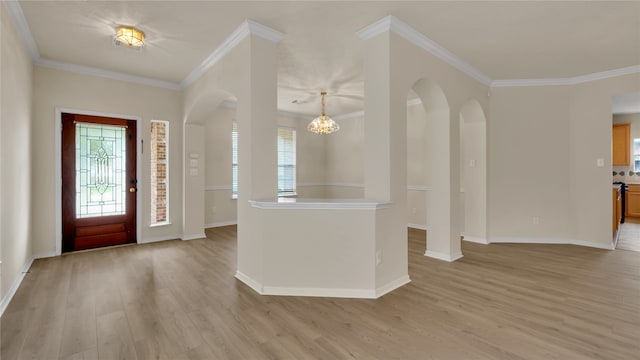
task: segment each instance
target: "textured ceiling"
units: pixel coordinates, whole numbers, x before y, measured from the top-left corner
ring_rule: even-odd
[[[42,59],[91,67],[176,83],[180,82],[212,52],[244,19],[250,19],[284,33],[286,38],[279,44],[278,105],[281,110],[315,115],[320,109],[318,91],[328,90],[327,109],[328,114],[340,114],[363,109],[362,43],[355,32],[387,15],[394,15],[494,80],[554,78],[567,78],[640,64],[640,2],[520,2],[415,2],[341,1],[306,2],[130,1],[19,1]],[[147,34],[147,46],[140,52],[112,45],[114,27],[121,24],[137,26]]]

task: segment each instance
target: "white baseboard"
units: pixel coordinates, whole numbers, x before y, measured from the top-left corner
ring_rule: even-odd
[[[588,242],[578,241],[580,240],[575,240],[571,243],[574,245],[589,247],[602,249],[609,250],[614,250],[615,248],[615,241],[610,244],[604,244]]]
[[[402,277],[374,290],[372,289],[360,289],[328,288],[280,287],[272,286],[263,286],[252,278],[237,270],[235,277],[242,282],[261,295],[286,296],[326,297],[339,298],[352,298],[375,299],[410,282],[408,274]]]
[[[163,241],[181,239],[181,235],[177,234],[178,235],[169,235],[154,237],[143,238],[142,240],[137,243],[141,244],[150,243]]]
[[[409,275],[405,275],[380,287],[378,287],[375,291],[375,298],[377,298],[381,297],[386,294],[411,282]]]
[[[457,253],[449,255],[449,254],[442,253],[429,250],[427,250],[424,255],[428,257],[429,257],[449,262],[453,262],[463,257],[462,253]]]
[[[26,274],[30,269],[35,258],[34,256],[31,256],[24,265],[22,270],[12,284],[12,285],[7,293],[2,299],[0,303],[0,317],[1,317],[15,295]]]
[[[290,296],[322,297],[341,298],[354,298],[375,299],[376,295],[375,290],[361,289],[324,288],[302,288],[274,287],[266,286],[265,285],[263,295]]]
[[[237,225],[237,221],[235,220],[231,220],[233,221],[227,221],[217,222],[205,224],[205,228],[211,228],[220,227],[224,226]]]
[[[179,238],[182,240],[191,240],[207,238],[205,233],[199,233],[201,234],[184,235],[184,234]]]
[[[60,255],[55,253],[57,252],[53,251],[51,252],[36,254],[33,255],[33,259],[41,259],[53,257]]]
[[[506,237],[490,237],[490,243],[517,243],[540,244],[556,244],[573,245],[589,247],[610,250],[614,249],[613,243],[607,244],[588,242],[571,239],[547,238],[528,238]]]
[[[243,273],[239,271],[236,271],[235,277],[242,282],[261,295],[264,295],[263,289],[262,285],[250,277]]]
[[[427,230],[427,229],[426,225],[415,224],[413,223],[409,223],[407,226],[410,228],[418,229],[423,230]]]
[[[486,238],[477,237],[463,234],[463,240],[466,241],[475,243],[484,244],[486,245],[490,243],[489,242]]]

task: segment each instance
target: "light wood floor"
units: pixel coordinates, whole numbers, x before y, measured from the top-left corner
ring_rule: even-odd
[[[1,359],[245,359],[638,359],[640,354],[640,253],[622,250],[610,251],[567,245],[463,244],[464,258],[452,264],[424,257],[425,232],[409,230],[409,259],[411,283],[377,300],[259,296],[235,279],[236,227],[226,227],[207,231],[208,239],[188,241],[172,241],[87,252],[36,261],[1,320]]]

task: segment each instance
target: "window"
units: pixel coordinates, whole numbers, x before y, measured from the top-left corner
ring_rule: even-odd
[[[637,139],[633,139],[633,156],[634,172],[640,172],[640,138],[635,138]]]
[[[296,195],[296,130],[292,128],[279,127],[277,135],[278,171],[278,195],[283,196],[292,195]],[[237,124],[234,120],[232,124],[232,197],[236,198],[238,190],[238,161],[237,152],[238,142]]]
[[[237,199],[238,187],[238,157],[237,153],[238,147],[238,137],[237,122],[233,120],[232,125],[232,197]]]
[[[296,129],[280,127],[278,129],[277,149],[278,157],[278,195],[296,195]]]
[[[169,130],[167,121],[153,120],[151,122],[150,160],[151,166],[151,182],[150,186],[151,194],[151,225],[156,225],[168,223],[168,213],[169,209],[168,194],[168,146]]]

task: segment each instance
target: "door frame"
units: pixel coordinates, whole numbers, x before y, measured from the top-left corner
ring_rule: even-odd
[[[138,130],[136,136],[136,176],[140,184],[142,178],[141,174],[142,150],[141,142],[143,129],[140,125],[142,124],[142,118],[138,116],[110,113],[82,110],[66,108],[55,108],[55,127],[54,131],[55,135],[55,232],[56,242],[55,255],[62,255],[62,113],[70,113],[75,114],[106,117],[117,118],[136,121],[136,126]],[[141,243],[142,228],[141,223],[142,216],[141,205],[142,191],[136,191],[136,243]]]

